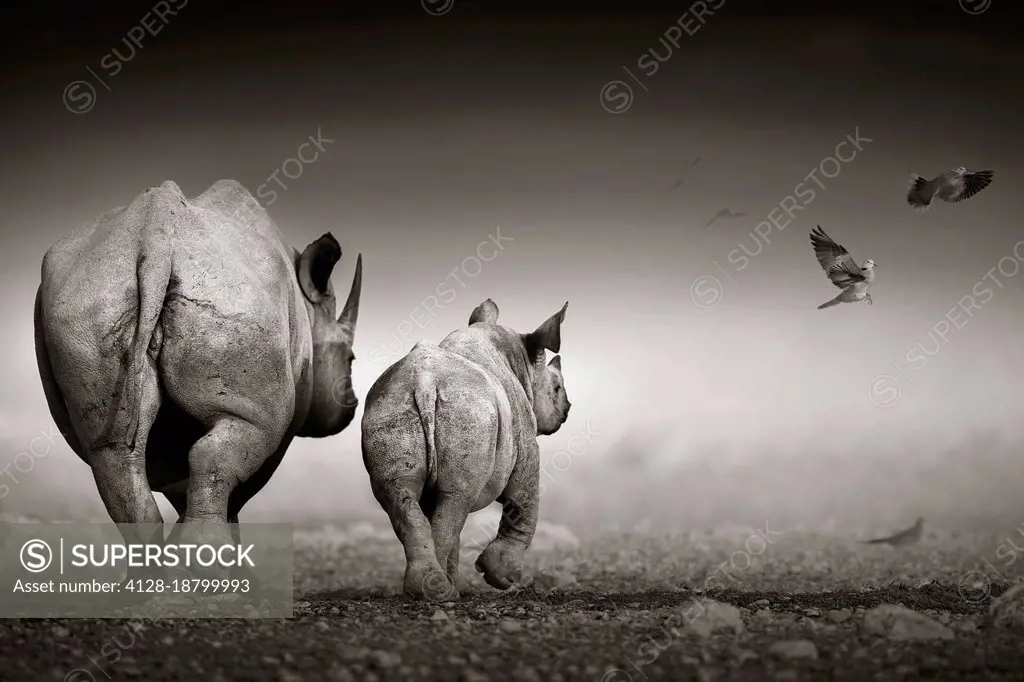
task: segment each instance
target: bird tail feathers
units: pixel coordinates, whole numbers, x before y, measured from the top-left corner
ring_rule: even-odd
[[[907,200],[909,205],[920,210],[925,210],[931,204],[932,195],[927,191],[929,180],[915,173],[911,173],[908,189]]]
[[[842,302],[840,301],[842,294],[833,299],[827,302],[822,304],[817,307],[819,310],[831,307],[837,305]]]

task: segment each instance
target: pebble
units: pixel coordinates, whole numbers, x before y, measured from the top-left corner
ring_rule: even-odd
[[[830,610],[826,616],[829,622],[839,624],[847,621],[854,615],[850,609],[842,608],[844,609]]]
[[[459,682],[489,682],[489,677],[485,674],[472,668],[468,668],[463,670],[459,678]]]
[[[522,624],[516,621],[510,620],[503,620],[499,625],[500,629],[504,632],[509,633],[516,633],[521,632],[523,628]]]
[[[399,666],[403,660],[399,654],[393,652],[382,650],[375,650],[370,653],[369,659],[379,668],[386,669]]]
[[[788,660],[804,659],[809,660],[816,660],[818,657],[818,652],[816,646],[810,640],[802,639],[792,640],[779,641],[773,644],[769,648],[769,653],[776,657]]]
[[[692,601],[688,606],[682,607],[682,617],[685,624],[685,630],[700,637],[706,637],[718,632],[731,631],[735,634],[742,634],[745,630],[741,613],[738,608],[730,604],[718,602],[706,599]]]
[[[900,605],[892,604],[883,604],[866,611],[864,618],[864,629],[866,633],[885,637],[897,641],[925,641],[954,639],[955,635],[950,628],[927,616]]]

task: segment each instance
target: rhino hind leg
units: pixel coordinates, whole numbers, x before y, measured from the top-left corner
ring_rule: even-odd
[[[189,477],[186,495],[186,506],[181,533],[182,541],[188,543],[230,544],[237,531],[229,523],[237,523],[237,512],[231,513],[229,506],[231,494],[239,484],[250,478],[276,449],[275,439],[268,430],[235,416],[221,415],[214,418],[208,432],[196,441],[189,451]],[[228,571],[219,569],[216,565],[206,572],[212,577],[227,577]]]
[[[420,493],[424,481],[417,477],[401,477],[392,479],[386,483],[372,485],[374,495],[389,517],[396,535],[403,546],[407,564],[403,584],[403,591],[408,597],[430,601],[451,601],[458,598],[454,586],[448,578],[439,561],[434,543],[432,526],[419,502]]]

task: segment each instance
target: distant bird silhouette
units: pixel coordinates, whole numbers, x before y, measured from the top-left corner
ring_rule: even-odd
[[[832,283],[843,291],[837,297],[818,306],[819,310],[843,303],[851,303],[865,301],[870,305],[874,304],[868,292],[875,276],[873,259],[865,260],[863,266],[858,266],[846,248],[833,241],[819,225],[810,234],[811,243],[818,261]]]
[[[909,205],[922,212],[927,210],[936,196],[943,201],[953,203],[968,199],[989,186],[993,178],[993,170],[969,171],[966,167],[960,166],[929,180],[915,173],[911,174],[908,187],[907,200]]]
[[[690,170],[700,162],[702,158],[701,156],[698,156],[684,172],[683,176],[678,179],[669,190],[670,192],[675,190],[679,188],[683,183]]]
[[[888,537],[880,538],[864,541],[865,544],[886,544],[894,546],[904,546],[913,544],[919,541],[923,534],[923,517],[918,517],[914,525],[907,529]]]
[[[720,218],[726,219],[730,219],[747,216],[743,213],[732,213],[728,208],[723,208],[711,218],[709,222],[705,224],[705,228],[709,227]]]

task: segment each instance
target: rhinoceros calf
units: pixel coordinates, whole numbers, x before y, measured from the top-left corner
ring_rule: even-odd
[[[468,327],[452,332],[439,344],[420,342],[403,358],[387,369],[369,390],[362,422],[362,452],[374,495],[388,515],[407,556],[404,590],[410,597],[441,601],[458,598],[459,540],[468,515],[498,500],[504,508],[497,535],[478,557],[475,567],[492,587],[506,590],[521,579],[524,553],[532,541],[538,518],[539,458],[537,436],[555,433],[567,418],[570,407],[564,388],[559,355],[547,363],[545,350],[560,352],[560,329],[568,304],[531,333],[521,334],[497,324],[498,308],[489,298],[472,312]]]
[[[352,421],[357,403],[351,388],[352,346],[361,290],[361,255],[357,262],[352,288],[339,318],[330,276],[343,251],[329,232],[299,252],[286,245],[269,215],[238,182],[220,180],[195,199],[188,200],[174,182],[165,182],[58,241],[45,254],[35,305],[35,336],[38,365],[50,412],[72,449],[90,466],[105,507],[114,523],[162,523],[152,491],[161,491],[180,515],[176,533],[188,533],[193,521],[237,522],[240,510],[269,480],[294,436],[324,437],[340,432]]]

